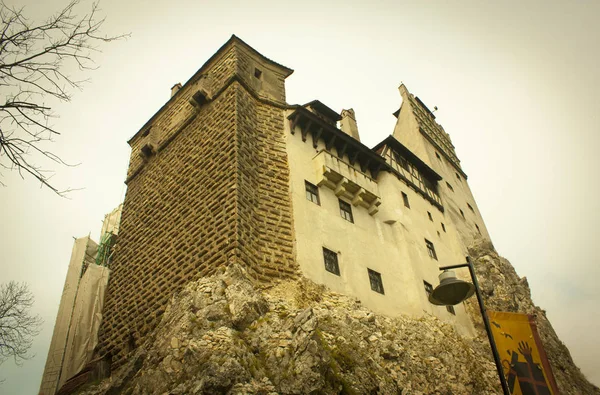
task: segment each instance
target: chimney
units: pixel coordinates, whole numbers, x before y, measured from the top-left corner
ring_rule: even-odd
[[[176,83],[171,89],[171,97],[173,97],[179,90],[182,86],[181,83]]]
[[[340,127],[342,131],[354,138],[358,141],[360,141],[360,139],[356,119],[354,110],[350,109],[346,110],[344,109],[341,113],[342,118],[340,122]]]

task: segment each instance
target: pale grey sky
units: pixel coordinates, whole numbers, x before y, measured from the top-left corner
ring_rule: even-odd
[[[0,367],[0,378],[6,378],[0,393],[31,394],[38,390],[74,238],[90,233],[97,240],[103,216],[122,201],[129,149],[126,142],[168,98],[172,84],[185,81],[234,33],[266,56],[295,70],[286,85],[288,103],[304,103],[317,98],[336,110],[355,108],[362,141],[370,147],[392,133],[400,98],[397,88],[402,81],[431,108],[438,106],[437,119],[451,135],[479,207],[497,250],[511,261],[520,275],[528,277],[535,303],[546,309],[555,329],[587,377],[600,386],[600,343],[597,339],[600,265],[596,227],[600,222],[599,191],[596,172],[600,169],[599,146],[600,29],[597,22],[600,1],[378,1],[364,2],[338,1],[143,1],[103,0],[100,7],[107,18],[105,33],[132,32],[131,39],[106,45],[96,59],[100,66],[83,92],[75,92],[72,103],[54,106],[61,117],[54,123],[63,133],[52,147],[68,161],[82,163],[76,168],[60,168],[53,179],[57,185],[84,188],[65,200],[57,197],[31,180],[22,181],[14,174],[4,174],[0,197],[4,208],[0,212],[1,281],[27,281],[36,296],[35,309],[46,321],[33,346],[36,356],[19,368],[7,362]],[[32,18],[39,19],[62,7],[65,1],[30,2],[19,3]],[[79,9],[88,10],[89,1]]]

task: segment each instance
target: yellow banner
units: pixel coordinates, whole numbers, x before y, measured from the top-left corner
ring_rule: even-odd
[[[558,395],[556,384],[549,364],[538,334],[533,316],[524,314],[488,311],[489,318],[494,338],[502,364],[505,376],[512,394],[517,395]]]

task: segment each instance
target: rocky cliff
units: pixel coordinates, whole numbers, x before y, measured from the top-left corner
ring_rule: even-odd
[[[509,261],[501,257],[489,243],[481,241],[469,248],[469,254],[475,261],[475,268],[486,306],[489,310],[515,312],[530,314],[535,317],[538,331],[551,366],[561,394],[600,394],[600,389],[589,382],[574,363],[568,349],[559,339],[546,316],[545,311],[533,304],[528,283],[526,277],[520,278]],[[478,339],[482,342],[486,340],[482,320],[477,318],[473,318],[479,333]],[[479,312],[477,304],[475,299],[468,301],[468,310],[472,317],[476,317]]]
[[[126,364],[104,381],[81,391],[86,394],[304,394],[488,394],[501,392],[494,365],[475,302],[471,301],[468,307],[481,333],[474,339],[463,338],[450,326],[433,317],[413,318],[404,316],[392,318],[375,314],[363,307],[357,300],[331,292],[305,279],[283,281],[270,289],[258,289],[239,266],[233,265],[214,275],[189,284],[180,294],[174,295],[159,325],[146,342],[132,351]],[[490,245],[480,244],[470,249],[489,308],[498,310],[526,312],[537,316],[539,330],[562,394],[600,394],[600,390],[588,382],[574,364],[567,349],[557,337],[542,310],[532,304],[526,280],[518,277],[509,262],[498,256]]]

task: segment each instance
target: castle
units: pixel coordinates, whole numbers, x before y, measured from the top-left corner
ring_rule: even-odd
[[[280,280],[302,275],[337,292],[354,296],[371,310],[389,315],[433,315],[453,325],[462,334],[473,335],[473,326],[462,305],[442,307],[430,305],[427,294],[438,284],[439,266],[464,262],[468,246],[476,238],[490,239],[450,138],[425,104],[402,84],[399,89],[402,100],[393,134],[372,148],[362,145],[353,109],[336,112],[317,100],[300,106],[286,103],[285,80],[294,71],[263,56],[234,35],[184,85],[176,84],[167,103],[129,140],[131,155],[118,239],[110,265],[110,275],[99,333],[98,355],[110,361],[113,368],[119,367],[159,322],[170,298],[189,282],[214,273],[220,267],[237,262],[260,284],[268,286]]]

